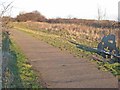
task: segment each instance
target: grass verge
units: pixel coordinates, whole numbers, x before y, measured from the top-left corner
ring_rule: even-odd
[[[5,79],[4,83],[5,81],[4,88],[40,88],[40,89],[42,88],[39,83],[38,78],[36,74],[32,68],[32,67],[28,62],[25,56],[22,52],[21,50],[11,37],[11,38],[5,41],[10,41],[8,42],[10,43],[4,41],[4,45],[7,44],[7,47],[9,43],[9,50],[10,55],[9,60],[5,63],[8,63],[7,66],[5,74],[6,76],[6,81]]]
[[[15,72],[14,73],[16,72],[17,75],[20,75],[16,77],[20,77],[21,80],[24,88],[40,88],[40,86],[38,82],[38,78],[36,74],[32,69],[32,67],[28,62],[25,56],[20,49],[21,48],[18,48],[17,44],[14,44],[16,43],[12,40],[11,39],[11,43],[10,47],[11,45],[10,50],[12,51],[10,51],[12,55],[14,58],[13,60],[17,60],[16,61],[16,65],[17,66],[13,68],[17,70],[10,70]],[[15,62],[15,61],[12,61],[14,62]],[[12,67],[11,69],[13,69]]]

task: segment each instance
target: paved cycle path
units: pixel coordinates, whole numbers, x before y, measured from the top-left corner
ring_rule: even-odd
[[[42,85],[48,88],[117,88],[118,86],[118,80],[112,74],[108,72],[104,72],[97,69],[94,64],[84,59],[80,59],[75,57],[71,54],[67,53],[69,52],[59,50],[59,49],[52,46],[40,40],[35,38],[31,35],[21,31],[17,30],[11,30],[11,34],[14,38],[15,41],[20,47],[23,51],[24,52],[33,68],[37,71],[40,77],[40,82],[41,80]]]

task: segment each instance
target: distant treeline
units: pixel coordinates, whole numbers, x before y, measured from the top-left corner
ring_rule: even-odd
[[[114,21],[104,20],[99,21],[97,20],[90,20],[84,19],[70,18],[64,19],[66,18],[60,18],[52,19],[48,19],[43,15],[39,12],[38,11],[35,11],[26,13],[23,12],[21,13],[14,18],[8,17],[3,17],[3,21],[7,21],[5,20],[9,21],[8,20],[20,22],[25,22],[29,21],[40,22],[55,23],[59,23],[70,24],[83,24],[91,26],[101,28],[99,27],[106,28],[114,28],[118,27],[118,23]]]
[[[58,18],[56,19],[47,19],[47,22],[50,23],[60,23],[73,24],[82,24],[91,26],[99,28],[103,27],[101,28],[117,28],[118,27],[118,23],[114,21],[105,20],[97,21],[99,20],[94,20],[80,19],[74,18],[70,19]]]

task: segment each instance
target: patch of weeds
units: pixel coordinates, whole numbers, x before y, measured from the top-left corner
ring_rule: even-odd
[[[41,88],[41,87],[38,81],[38,78],[36,74],[32,69],[32,67],[28,62],[25,56],[15,42],[11,39],[10,46],[10,52],[12,56],[12,57],[8,65],[9,65],[8,67],[13,76],[13,78],[11,86],[13,88]]]

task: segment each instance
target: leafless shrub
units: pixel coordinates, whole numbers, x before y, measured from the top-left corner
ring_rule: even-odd
[[[22,13],[21,15],[21,13],[16,17],[16,21],[20,22],[31,21],[37,21],[41,22],[46,21],[46,20],[45,16],[44,16],[37,11],[33,11],[33,12],[26,13]]]

